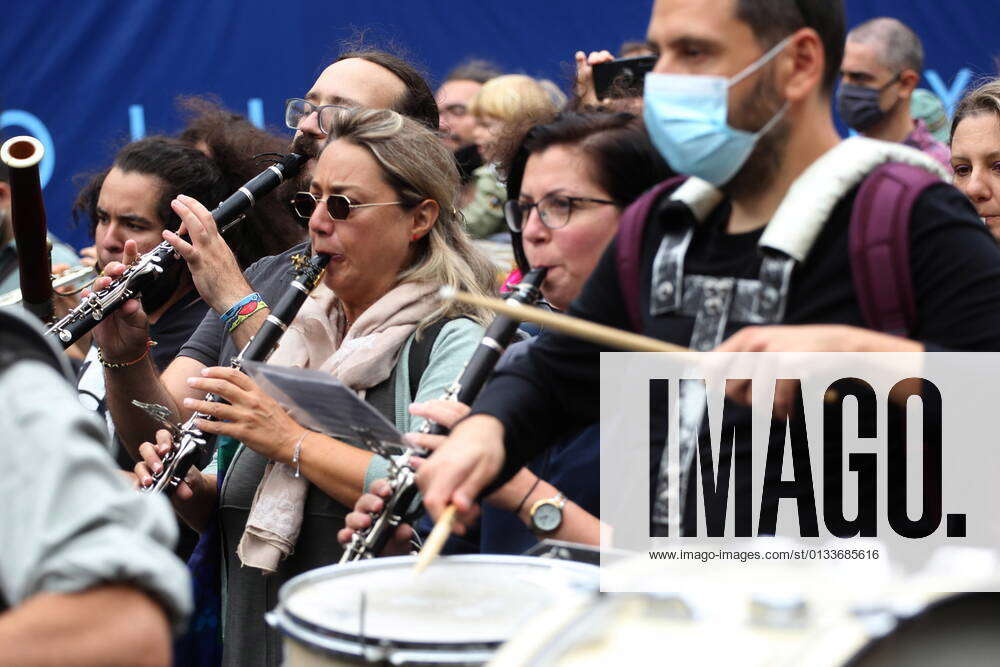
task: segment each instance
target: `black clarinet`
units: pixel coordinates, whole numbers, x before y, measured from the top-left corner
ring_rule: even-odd
[[[152,250],[141,256],[107,287],[88,296],[47,330],[45,334],[58,336],[64,348],[68,348],[127,301],[138,296],[169,267],[182,260],[168,241],[163,241]],[[268,194],[284,181],[298,174],[309,157],[291,152],[246,183],[211,212],[219,231],[223,233],[242,220],[245,212],[255,204],[257,199]],[[184,240],[190,240],[185,234]]]
[[[373,513],[371,527],[355,532],[340,561],[344,563],[376,557],[382,551],[397,527],[405,521],[412,522],[418,515],[407,515],[418,493],[414,469],[410,461],[412,456],[426,456],[427,452],[411,447],[395,462],[386,451],[378,452],[390,462],[389,482],[392,492],[380,513]],[[442,399],[471,404],[483,386],[517,331],[520,321],[500,314],[494,319],[467,363],[459,378],[448,387]],[[534,305],[540,297],[540,288],[548,269],[541,268],[530,271],[507,299],[508,304]],[[419,432],[445,436],[450,430],[427,420]]]
[[[308,295],[319,282],[330,259],[329,255],[319,253],[310,260],[308,254],[292,256],[295,271],[290,283],[258,331],[231,363],[232,368],[241,369],[244,361],[266,361],[276,347],[288,325],[292,322]],[[142,490],[171,495],[183,480],[192,466],[203,467],[210,461],[213,450],[208,437],[195,425],[198,419],[213,420],[213,416],[197,411],[184,423],[178,426],[169,421],[170,412],[163,406],[132,401],[134,405],[143,409],[151,416],[165,425],[173,434],[174,446],[163,459],[163,467],[160,473],[153,476],[153,483]],[[210,392],[204,400],[211,402],[220,402],[224,399]]]

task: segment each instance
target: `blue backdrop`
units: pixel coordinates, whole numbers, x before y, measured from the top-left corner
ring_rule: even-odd
[[[283,99],[304,94],[323,66],[337,54],[340,42],[363,30],[375,44],[396,43],[437,82],[455,62],[471,55],[487,58],[507,69],[550,78],[565,86],[570,78],[574,50],[616,49],[624,39],[643,38],[652,0],[504,0],[367,0],[363,2],[285,0],[281,2],[238,0],[5,0],[0,25],[0,134],[6,137],[29,132],[44,141],[48,151],[42,170],[51,231],[78,247],[88,244],[86,230],[70,225],[69,209],[76,191],[74,175],[104,168],[120,144],[146,134],[177,131],[180,121],[173,103],[176,95],[214,93],[228,106],[280,132]],[[952,104],[971,78],[995,72],[993,57],[1000,54],[1000,4],[995,0],[954,0],[946,5],[932,0],[847,0],[849,25],[880,15],[896,16],[914,28],[923,39],[928,58],[924,84]]]

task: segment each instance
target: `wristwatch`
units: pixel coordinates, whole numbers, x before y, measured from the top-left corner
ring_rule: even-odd
[[[563,518],[563,509],[567,501],[566,496],[560,492],[554,498],[542,499],[534,503],[530,510],[532,532],[538,536],[547,536],[557,531],[561,526]]]

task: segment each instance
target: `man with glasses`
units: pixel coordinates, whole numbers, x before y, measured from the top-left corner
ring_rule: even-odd
[[[912,118],[911,100],[921,77],[924,56],[921,41],[909,27],[894,18],[876,18],[863,23],[848,33],[841,70],[841,82],[837,97],[837,105],[840,118],[851,128],[866,137],[908,145],[923,151],[950,170],[950,151],[947,146],[934,138],[924,121]]]
[[[189,377],[198,376],[203,368],[227,364],[259,328],[269,312],[266,304],[275,302],[286,285],[292,257],[305,251],[306,243],[299,244],[281,254],[263,258],[242,273],[208,215],[206,226],[187,230],[193,240],[189,244],[172,235],[171,240],[190,268],[197,290],[211,309],[177,356],[161,374],[144,362],[113,370],[108,376],[108,405],[120,438],[129,450],[135,453],[142,442],[149,441],[161,425],[131,405],[132,399],[167,406],[178,417],[181,413],[179,406],[184,398],[202,398],[186,384]],[[393,109],[437,130],[438,112],[430,86],[409,63],[382,51],[366,50],[346,52],[322,72],[305,96],[286,101],[286,125],[296,131],[290,149],[310,157],[295,189],[307,190],[317,156],[327,138],[328,123],[339,108],[358,106]],[[230,332],[222,316],[249,297],[258,305],[255,313]],[[136,327],[142,332],[147,326],[145,315],[128,305],[109,319],[111,326]],[[136,349],[125,341],[111,340],[107,343],[121,347],[115,358],[130,359]],[[205,210],[197,201],[174,202],[175,212],[187,206]],[[102,332],[97,330],[95,337],[101,342]],[[295,209],[308,205],[300,200]],[[98,329],[108,329],[104,322]]]
[[[473,100],[485,83],[501,75],[501,71],[491,63],[481,60],[469,60],[453,69],[436,92],[436,100],[441,120],[441,141],[453,152],[460,173],[463,188],[458,201],[470,235],[477,236],[477,229],[485,219],[487,228],[495,228],[501,213],[500,207],[506,196],[505,189],[498,181],[493,169],[484,169],[483,159],[475,142],[476,119],[469,109]]]

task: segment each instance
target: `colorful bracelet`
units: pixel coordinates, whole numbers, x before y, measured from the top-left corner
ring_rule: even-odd
[[[261,295],[257,292],[253,292],[237,302],[228,310],[224,313],[220,315],[220,319],[227,323],[237,316],[242,307],[253,301],[262,300]]]
[[[98,359],[103,367],[111,369],[118,369],[131,366],[141,361],[148,355],[151,348],[157,345],[157,343],[151,339],[147,339],[145,351],[137,358],[128,362],[109,362],[104,358],[102,349],[99,346],[97,350]]]
[[[268,307],[259,293],[254,292],[238,302],[225,313],[220,315],[220,319],[226,324],[228,333],[232,333],[244,321],[253,315],[258,311]]]

